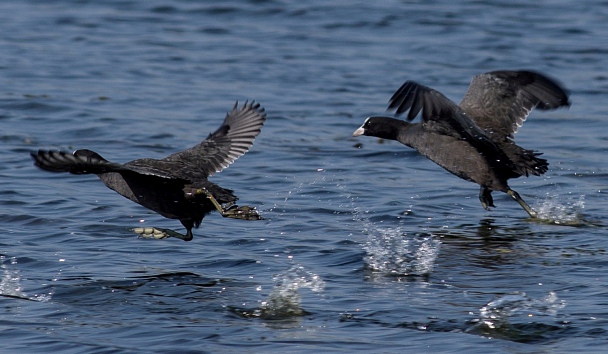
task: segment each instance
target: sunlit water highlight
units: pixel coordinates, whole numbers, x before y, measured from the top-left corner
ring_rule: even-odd
[[[2,271],[2,277],[0,280],[0,296],[11,297],[22,299],[37,301],[50,301],[52,298],[52,291],[45,294],[37,294],[29,295],[23,290],[22,279],[18,265],[18,261],[14,256],[8,259],[4,256],[0,256],[0,271]]]

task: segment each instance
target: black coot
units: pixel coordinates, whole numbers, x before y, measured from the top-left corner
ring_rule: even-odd
[[[129,199],[168,218],[179,219],[187,231],[185,236],[171,230],[150,228],[137,230],[138,233],[155,233],[156,237],[174,236],[187,241],[193,239],[192,228],[200,225],[205,215],[217,209],[223,216],[250,220],[261,219],[256,210],[250,207],[237,207],[234,203],[238,199],[231,190],[223,188],[209,181],[208,177],[226,168],[249,149],[260,132],[266,117],[264,109],[256,102],[246,103],[239,109],[237,103],[219,128],[198,145],[159,160],[146,158],[136,160],[122,164],[110,162],[95,152],[85,149],[77,150],[72,154],[59,151],[39,151],[31,154],[37,167],[50,172],[68,172],[74,174],[96,174],[106,186]]]
[[[413,148],[448,171],[463,179],[477,183],[481,186],[479,196],[482,206],[486,209],[494,206],[491,192],[495,190],[507,193],[521,205],[533,219],[538,214],[507,184],[507,180],[521,176],[540,175],[547,171],[549,162],[539,157],[540,153],[515,145],[514,136],[533,108],[547,110],[569,105],[568,94],[557,82],[542,74],[530,71],[494,71],[475,76],[459,106],[455,104],[439,92],[411,81],[405,82],[389,101],[389,110],[395,110],[397,115],[408,111],[407,121],[412,121],[422,110],[422,121],[414,124],[388,117],[370,117],[354,132],[354,136],[365,135],[394,140]]]

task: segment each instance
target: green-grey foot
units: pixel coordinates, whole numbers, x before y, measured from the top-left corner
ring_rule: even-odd
[[[139,237],[151,239],[163,239],[171,237],[182,239],[186,239],[186,236],[172,230],[168,229],[149,227],[139,227],[131,230],[135,233],[139,235]]]
[[[222,216],[226,217],[245,220],[262,220],[262,217],[254,207],[246,206],[242,206],[240,207],[236,205],[232,205],[222,212]]]
[[[196,191],[196,194],[205,194],[215,207],[222,216],[232,218],[246,220],[261,220],[263,219],[256,209],[254,207],[246,206],[239,207],[233,203],[229,203],[224,207],[220,204],[210,192],[203,188]]]

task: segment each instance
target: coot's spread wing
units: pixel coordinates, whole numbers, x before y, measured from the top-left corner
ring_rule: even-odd
[[[459,139],[469,140],[473,144],[478,142],[496,149],[494,142],[487,137],[483,130],[478,127],[458,106],[438,91],[412,81],[406,81],[390,99],[388,110],[394,110],[397,115],[401,114],[409,110],[406,119],[409,121],[414,120],[422,110],[422,126],[426,129],[439,134],[452,136]]]
[[[77,150],[72,154],[59,151],[46,151],[42,150],[31,154],[37,166],[47,171],[54,172],[67,172],[75,174],[99,174],[111,172],[116,172],[125,174],[132,173],[148,176],[174,180],[180,183],[201,181],[206,179],[206,177],[227,167],[250,148],[255,138],[259,133],[266,117],[264,109],[254,102],[246,103],[239,109],[236,104],[232,111],[228,113],[223,123],[217,131],[209,135],[206,140],[192,148],[172,155],[162,160],[148,159],[139,159],[123,164],[110,162],[91,150]]]
[[[449,136],[466,141],[473,146],[485,157],[491,166],[504,166],[516,170],[517,168],[496,143],[486,135],[484,131],[473,122],[463,110],[438,91],[412,81],[407,81],[401,87],[391,98],[389,102],[389,110],[395,109],[397,115],[409,110],[406,120],[413,120],[422,110],[422,128],[429,132]]]
[[[249,150],[260,131],[266,118],[265,110],[256,102],[246,103],[239,109],[237,102],[231,112],[227,114],[223,124],[203,142],[187,150],[170,155],[164,161],[178,162],[186,167],[179,172],[187,176],[197,175],[207,177],[226,168],[238,158]]]
[[[476,122],[479,127],[494,134],[498,133],[504,137],[512,137],[523,124],[531,110],[535,108],[544,110],[553,109],[563,106],[569,106],[568,93],[556,81],[536,72],[528,71],[495,71],[474,76],[466,94],[459,106]]]

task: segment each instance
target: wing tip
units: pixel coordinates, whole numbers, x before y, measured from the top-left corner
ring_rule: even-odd
[[[421,112],[423,119],[427,119],[434,115],[446,112],[452,108],[453,103],[448,98],[438,91],[414,81],[408,80],[395,92],[389,101],[388,111],[394,110],[397,116],[407,112],[406,121],[413,121]]]
[[[528,91],[539,101],[534,107],[540,110],[549,110],[564,107],[568,108],[571,106],[570,93],[560,81],[550,75],[535,70],[527,69],[522,70],[503,70],[491,71],[481,75],[490,75],[511,81],[523,88],[529,87]]]
[[[253,110],[264,114],[265,110],[261,105],[260,103],[255,101],[255,99],[250,101],[251,100],[247,99],[239,110],[238,106],[239,102],[240,101],[236,100],[234,105],[233,106],[232,111]]]
[[[265,109],[260,103],[254,100],[247,100],[239,107],[239,102],[237,99],[231,111],[227,113],[226,118],[222,126],[228,128],[224,133],[231,142],[229,150],[219,155],[219,160],[209,165],[208,176],[211,176],[222,171],[227,168],[243,155],[248,152],[257,137],[261,132],[262,128],[267,117]],[[213,138],[215,132],[206,139]]]

